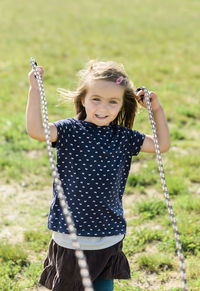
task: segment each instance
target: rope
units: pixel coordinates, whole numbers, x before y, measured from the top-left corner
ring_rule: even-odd
[[[176,242],[176,245],[179,261],[181,272],[182,281],[183,287],[183,291],[188,291],[187,283],[186,270],[185,271],[184,257],[182,251],[181,243],[180,241],[180,237],[177,226],[176,221],[173,210],[169,195],[167,188],[164,172],[161,155],[160,150],[157,133],[156,130],[155,122],[153,117],[151,105],[150,100],[150,95],[148,91],[145,87],[141,87],[144,91],[144,95],[146,102],[150,121],[153,133],[154,140],[156,151],[156,153],[161,180],[163,190],[171,221],[173,229]]]
[[[34,58],[31,58],[30,61],[35,74],[36,80],[37,78],[39,88],[42,108],[43,120],[43,124],[45,135],[47,146],[49,160],[56,189],[65,220],[68,226],[69,233],[72,244],[75,249],[75,254],[80,268],[80,272],[83,286],[85,291],[94,291],[90,277],[86,260],[85,256],[83,252],[80,247],[80,245],[77,239],[76,228],[75,228],[73,219],[70,211],[68,205],[61,183],[57,167],[55,163],[51,144],[50,137],[50,130],[48,122],[47,105],[43,86],[43,82],[37,68],[37,64]]]
[[[53,153],[51,145],[49,124],[48,123],[47,104],[44,91],[42,78],[41,78],[37,68],[37,64],[34,58],[31,58],[30,61],[33,69],[35,73],[36,78],[38,82],[42,107],[43,120],[44,120],[43,124],[47,146],[48,154],[55,185],[59,200],[63,213],[66,222],[68,226],[69,233],[72,244],[75,249],[75,254],[77,258],[80,269],[80,273],[82,278],[82,283],[84,287],[85,291],[94,291],[91,281],[86,260],[83,252],[77,239],[76,228],[75,228],[73,219],[70,211],[68,205],[61,183],[56,165],[54,160]],[[173,229],[176,242],[176,246],[178,255],[181,272],[183,287],[183,291],[188,291],[186,273],[185,269],[184,258],[180,241],[180,237],[177,226],[172,206],[167,188],[166,183],[162,161],[156,128],[155,123],[153,116],[152,111],[150,100],[150,96],[148,91],[145,87],[141,87],[144,91],[144,95],[146,102],[150,121],[153,133],[155,146],[162,186],[172,224]]]

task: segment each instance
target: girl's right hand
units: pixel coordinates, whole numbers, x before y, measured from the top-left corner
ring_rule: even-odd
[[[29,72],[28,76],[30,85],[30,87],[37,89],[39,88],[38,86],[38,82],[35,76],[34,70],[33,69]],[[37,66],[37,68],[39,72],[42,79],[43,79],[44,71],[43,67],[39,66]]]

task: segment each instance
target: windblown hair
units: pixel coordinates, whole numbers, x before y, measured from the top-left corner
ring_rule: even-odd
[[[76,115],[77,119],[82,120],[86,119],[86,114],[84,106],[82,105],[82,101],[86,94],[91,80],[103,80],[113,82],[119,85],[116,86],[123,86],[124,88],[123,103],[121,111],[118,114],[116,118],[111,123],[131,128],[133,127],[134,120],[137,109],[137,103],[135,94],[132,82],[128,78],[128,76],[125,71],[123,65],[116,63],[112,61],[103,62],[94,60],[91,60],[84,69],[79,72],[80,80],[78,87],[75,91],[67,91],[62,89],[58,89],[58,92],[63,95],[68,99],[74,98],[74,103]]]

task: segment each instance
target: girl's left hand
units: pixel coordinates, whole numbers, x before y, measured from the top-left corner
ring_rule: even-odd
[[[158,97],[155,92],[150,91],[149,93],[150,97],[151,105],[153,111],[157,110],[160,106],[161,106],[159,102]],[[144,96],[144,90],[139,88],[136,91],[136,97],[139,104],[144,107],[147,108],[147,106]]]

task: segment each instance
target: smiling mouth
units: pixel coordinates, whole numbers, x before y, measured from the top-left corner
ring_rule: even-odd
[[[101,115],[95,114],[95,116],[99,119],[104,119],[108,117],[107,115],[105,116],[106,115]]]

